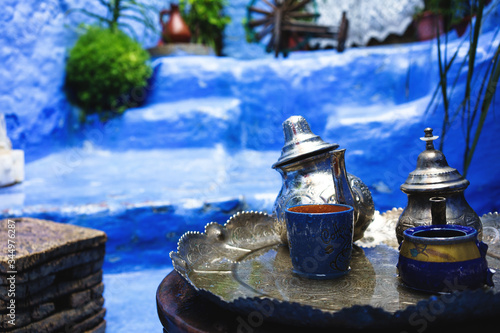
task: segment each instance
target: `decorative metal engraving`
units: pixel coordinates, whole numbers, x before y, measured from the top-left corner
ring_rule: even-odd
[[[500,259],[500,217],[498,212],[491,213],[485,214],[481,216],[481,220],[483,227],[483,242],[488,245],[488,255],[497,259]]]
[[[457,170],[449,166],[444,154],[440,151],[435,149],[433,141],[439,137],[434,135],[431,127],[424,130],[425,136],[420,138],[422,141],[426,142],[426,149],[418,155],[416,169],[410,172],[404,184],[401,185],[401,190],[408,195],[408,204],[401,215],[399,224],[396,229],[397,240],[400,244],[403,239],[403,232],[410,227],[431,224],[431,205],[430,198],[435,197],[444,197],[446,200],[446,218],[447,224],[463,225],[475,228],[478,232],[478,240],[482,241],[482,226],[480,218],[467,202],[464,195],[464,191],[470,184]]]
[[[286,208],[295,205],[317,203],[339,203],[353,206],[355,226],[354,233],[354,240],[362,239],[364,231],[372,221],[375,209],[372,197],[369,189],[357,176],[347,173],[345,163],[345,149],[337,149],[339,144],[329,144],[313,133],[304,117],[300,116],[291,116],[283,122],[283,129],[285,141],[280,158],[273,166],[281,175],[283,181],[281,189],[276,199],[273,209],[273,213],[277,218],[276,229],[283,243],[287,243],[287,234],[285,226],[284,213]]]
[[[288,247],[280,242],[280,237],[274,228],[274,218],[265,213],[253,212],[242,212],[231,217],[224,226],[214,223],[207,224],[205,233],[189,232],[181,237],[177,251],[170,254],[175,268],[199,293],[226,308],[246,315],[255,311],[264,315],[268,320],[302,326],[319,327],[333,326],[347,328],[390,327],[408,325],[410,316],[415,312],[417,301],[421,307],[435,302],[436,298],[402,287],[396,275],[398,252],[394,228],[402,209],[394,209],[383,214],[376,213],[374,222],[366,229],[365,237],[379,240],[366,242],[371,247],[363,247],[364,238],[357,242],[361,246],[354,246],[350,273],[336,280],[310,280],[293,274]],[[473,303],[478,313],[485,314],[500,306],[500,275],[494,274],[495,286],[491,291],[483,290],[460,292],[453,303],[445,302],[443,310],[439,315],[441,321],[461,321],[464,315],[471,315],[466,311]],[[492,221],[484,224],[493,228],[498,225],[498,213],[483,218]],[[500,260],[489,256],[488,263],[491,268],[500,269]],[[375,228],[388,224],[389,228]],[[388,230],[391,235],[385,235]],[[380,232],[385,233],[379,237]]]

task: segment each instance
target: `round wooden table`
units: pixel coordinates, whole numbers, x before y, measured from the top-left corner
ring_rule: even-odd
[[[311,332],[310,328],[300,328],[268,322],[262,322],[259,317],[246,316],[227,310],[199,295],[194,288],[185,281],[183,277],[174,270],[166,276],[159,286],[156,295],[157,307],[159,318],[164,328],[164,332],[171,333],[206,333],[210,332],[239,333],[262,333],[297,332]],[[331,330],[325,331],[314,329],[314,332],[332,332]]]
[[[316,328],[302,328],[262,321],[261,318],[250,315],[245,316],[228,310],[199,295],[195,289],[185,281],[183,277],[174,270],[163,279],[157,290],[156,299],[159,318],[166,333],[212,333],[260,333],[301,332],[336,333],[346,331],[332,328],[325,330],[320,330]],[[469,321],[455,325],[438,326],[429,321],[424,333],[449,331],[455,329],[472,332],[489,325],[498,326],[499,318],[473,318]],[[412,326],[410,322],[408,326],[403,329],[408,332],[415,332],[422,326]],[[383,332],[401,332],[401,327],[390,330],[384,329]],[[370,329],[363,332],[376,332],[376,330]],[[363,331],[349,330],[349,332],[361,332]]]

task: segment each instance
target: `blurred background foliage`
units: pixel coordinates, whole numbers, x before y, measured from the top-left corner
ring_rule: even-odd
[[[214,49],[217,55],[222,55],[222,42],[224,29],[231,21],[230,17],[224,14],[224,8],[227,4],[227,0],[180,0],[179,5],[183,18],[190,28],[192,35],[192,42],[209,46]]]
[[[82,109],[81,120],[85,119],[87,114],[98,113],[101,119],[105,120],[122,113],[128,108],[136,106],[143,100],[148,79],[152,73],[152,69],[149,63],[149,54],[141,45],[119,29],[115,29],[91,26],[80,37],[69,53],[66,65],[65,92],[70,102]]]
[[[138,37],[133,27],[127,22],[134,21],[142,25],[148,30],[156,32],[158,28],[149,15],[154,8],[135,0],[98,0],[106,9],[106,15],[100,15],[83,8],[70,9],[67,14],[74,12],[79,12],[97,20],[98,25],[80,25],[83,32],[70,52],[66,64],[65,91],[69,101],[81,109],[80,120],[84,121],[89,114],[97,113],[102,121],[112,117],[123,113],[126,109],[137,106],[143,101],[145,97],[148,78],[152,75],[152,69],[149,63],[149,54],[138,41]]]

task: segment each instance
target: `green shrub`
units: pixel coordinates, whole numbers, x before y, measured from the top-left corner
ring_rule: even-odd
[[[103,118],[123,113],[127,108],[136,106],[144,99],[145,89],[147,85],[147,79],[153,74],[149,61],[149,54],[135,41],[118,29],[113,30],[99,27],[90,27],[84,34],[80,36],[75,45],[70,51],[66,66],[65,91],[70,102],[83,110],[83,116],[97,112]]]
[[[213,48],[219,56],[222,52],[222,38],[224,29],[231,21],[230,17],[223,14],[223,9],[227,4],[227,0],[180,0],[179,3],[180,10],[184,19],[190,28],[192,35],[192,39],[195,43],[207,45]]]

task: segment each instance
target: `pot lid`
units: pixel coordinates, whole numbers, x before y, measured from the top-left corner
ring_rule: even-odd
[[[449,166],[444,155],[441,151],[435,149],[433,142],[439,136],[433,136],[433,128],[425,128],[425,137],[419,138],[426,143],[426,149],[418,156],[416,169],[410,173],[404,184],[401,186],[401,190],[406,193],[411,192],[435,192],[458,191],[466,189],[470,182],[464,178],[457,170]]]
[[[283,128],[285,143],[282,149],[281,155],[277,162],[271,168],[276,168],[295,161],[323,152],[335,149],[340,146],[337,144],[330,144],[324,141],[318,136],[313,133],[304,117],[300,116],[291,116],[283,122]]]

